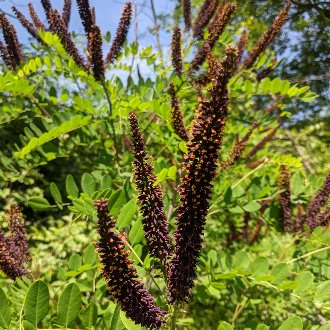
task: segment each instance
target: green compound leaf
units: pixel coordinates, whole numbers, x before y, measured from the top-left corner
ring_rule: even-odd
[[[11,318],[11,314],[9,302],[3,290],[0,287],[0,327],[6,329],[8,329],[10,324]]]
[[[30,323],[36,328],[38,324],[44,318],[48,311],[49,307],[49,291],[47,286],[45,282],[38,280],[32,284],[25,298],[24,305],[24,319]]]
[[[67,327],[70,323],[76,319],[79,314],[80,310],[81,298],[81,294],[78,284],[72,283],[65,288],[60,297],[58,302],[57,311],[58,321],[60,325]]]
[[[50,209],[51,207],[50,203],[44,198],[42,197],[31,197],[28,201],[28,205],[33,209],[39,211],[44,211]]]
[[[301,330],[303,329],[303,325],[302,320],[301,318],[297,316],[293,316],[285,321],[283,323],[278,329],[279,330]]]
[[[59,137],[62,135],[77,129],[89,123],[92,117],[90,116],[84,117],[77,115],[68,121],[64,122],[60,126],[52,128],[50,131],[43,134],[39,138],[34,137],[30,140],[28,144],[19,151],[15,153],[15,157],[22,158],[28,154],[35,149],[45,144],[46,143]]]

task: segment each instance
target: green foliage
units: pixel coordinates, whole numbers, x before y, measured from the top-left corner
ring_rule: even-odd
[[[170,98],[167,92],[169,83],[174,83],[187,127],[192,123],[197,105],[198,95],[187,75],[178,76],[151,46],[142,48],[138,43],[126,44],[119,61],[109,67],[111,74],[107,80],[101,83],[79,68],[62,47],[58,37],[49,32],[40,32],[48,47],[34,45],[34,54],[27,53],[25,61],[15,73],[4,70],[0,77],[0,137],[3,147],[0,151],[0,202],[4,211],[13,202],[23,204],[32,260],[28,265],[32,278],[9,280],[0,273],[0,327],[4,329],[53,329],[57,328],[129,330],[143,329],[131,321],[109,297],[93,242],[97,241],[97,218],[93,200],[108,198],[110,213],[116,220],[115,232],[124,232],[130,256],[139,276],[148,286],[158,305],[172,313],[165,299],[166,286],[156,260],[150,256],[146,244],[133,177],[128,124],[129,111],[135,110],[138,114],[147,150],[151,157],[164,198],[165,212],[172,233],[176,227],[175,216],[179,198],[177,188],[182,174],[182,162],[188,146],[174,131],[171,122]],[[270,50],[260,56],[252,71],[239,71],[229,82],[229,113],[219,162],[226,160],[237,140],[241,139],[255,120],[260,124],[252,134],[241,157],[228,169],[219,171],[213,183],[213,193],[204,236],[205,240],[198,266],[191,304],[177,312],[176,329],[228,330],[233,329],[297,329],[328,330],[330,317],[330,249],[329,245],[330,229],[321,227],[312,232],[284,233],[280,219],[278,176],[280,165],[286,165],[292,174],[291,185],[292,216],[297,216],[297,206],[306,207],[321,185],[324,175],[330,168],[326,157],[328,134],[324,122],[301,128],[288,126],[294,113],[290,108],[298,102],[303,102],[305,108],[318,101],[317,95],[306,85],[281,76],[257,80],[256,72],[269,67],[275,56]],[[225,45],[235,42],[236,24],[226,30],[216,45],[215,54],[221,59]],[[278,130],[274,138],[247,161],[246,155],[277,125]],[[130,65],[131,59],[155,73],[150,77],[138,77]],[[185,40],[183,46],[185,72],[193,50],[199,44]],[[245,215],[249,216],[249,235],[261,223],[260,232],[253,240],[243,235]],[[246,26],[251,28],[251,35],[262,27],[247,20]],[[267,111],[276,101],[278,107],[273,111]],[[106,33],[105,40],[110,42],[110,34]],[[80,37],[74,39],[80,47]],[[254,168],[251,163],[260,161]]]

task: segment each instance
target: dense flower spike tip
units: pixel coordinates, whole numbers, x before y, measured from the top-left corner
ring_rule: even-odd
[[[122,48],[123,45],[127,37],[128,31],[131,23],[132,13],[132,4],[131,2],[127,2],[124,7],[120,20],[119,24],[117,28],[116,33],[109,52],[106,57],[105,64],[111,64],[117,59],[121,52]]]
[[[254,121],[248,131],[241,140],[239,140],[235,143],[233,148],[227,160],[226,160],[220,165],[223,170],[232,165],[238,160],[241,156],[242,155],[247,143],[255,128],[259,126],[259,122]]]
[[[238,68],[243,56],[244,52],[245,51],[248,40],[248,32],[245,30],[244,30],[241,35],[240,38],[237,43],[238,55],[236,59],[235,65],[236,69]]]
[[[203,37],[203,33],[205,28],[214,14],[217,8],[218,2],[218,0],[205,0],[197,16],[193,29],[193,37],[197,39],[201,39]]]
[[[52,6],[50,1],[48,0],[41,0],[41,3],[43,7],[46,17],[50,25],[50,30],[54,31],[53,30],[53,29],[50,17],[50,13],[52,9]]]
[[[23,56],[20,49],[19,44],[19,43],[16,31],[14,27],[8,20],[5,14],[4,13],[0,13],[0,26],[2,29],[4,39],[6,46],[6,51],[3,59],[5,60],[6,59],[8,67],[13,70],[23,61]],[[1,53],[5,52],[2,49]]]
[[[153,297],[145,290],[141,281],[137,279],[137,273],[135,268],[129,258],[129,251],[125,250],[125,243],[123,239],[123,235],[117,234],[114,231],[115,224],[113,220],[109,215],[108,202],[105,198],[93,202],[97,210],[98,222],[98,232],[100,236],[100,240],[97,244],[101,264],[103,265],[102,274],[107,284],[112,300],[116,301],[129,318],[130,318],[136,323],[151,328],[160,328],[165,322],[165,316],[167,314],[155,305]]]
[[[79,13],[82,23],[85,32],[87,36],[91,30],[92,24],[93,26],[93,21],[91,13],[90,5],[88,0],[76,0],[77,5]]]
[[[64,22],[66,27],[68,28],[70,22],[71,14],[72,0],[64,0],[62,15],[63,22]]]
[[[191,18],[191,0],[182,0],[183,14],[185,26],[185,30],[188,31],[190,30],[192,25]]]
[[[90,60],[91,68],[92,66],[93,75],[96,80],[100,80],[104,79],[105,73],[103,60],[102,45],[103,45],[101,32],[98,26],[97,25],[93,25],[90,30],[88,38],[88,51]]]
[[[274,128],[273,128],[268,135],[263,138],[255,147],[251,149],[249,153],[247,154],[246,158],[247,162],[249,160],[260,150],[271,140],[272,140],[276,133],[278,129],[278,127]]]
[[[175,27],[173,30],[172,36],[171,47],[171,56],[172,64],[174,68],[176,73],[179,75],[181,75],[183,71],[182,57],[181,50],[181,31],[179,27]]]
[[[132,134],[132,141],[134,158],[134,162],[133,162],[137,188],[139,193],[138,197],[141,207],[141,213],[143,217],[142,222],[149,249],[151,255],[160,259],[164,267],[166,266],[166,262],[170,252],[169,233],[168,226],[164,210],[164,206],[162,196],[162,191],[159,185],[154,186],[157,179],[153,169],[152,162],[148,158],[145,148],[142,135],[138,123],[138,119],[135,113],[131,112],[129,117],[130,127]]]
[[[286,21],[291,4],[289,1],[288,4],[283,8],[275,19],[271,27],[268,28],[255,45],[249,55],[243,63],[243,67],[246,69],[250,69],[260,54],[272,43],[276,36],[279,32]]]
[[[20,256],[18,261],[20,265],[21,264],[29,259],[30,257],[28,245],[25,228],[23,215],[19,206],[17,205],[11,205],[9,212],[9,217],[8,221],[9,227],[11,234],[11,239],[14,245],[18,248],[20,252]]]
[[[220,64],[213,56],[208,58],[210,70],[213,76],[212,85],[209,90],[210,99],[201,99],[199,104],[198,113],[192,124],[191,138],[187,145],[188,149],[183,166],[183,174],[179,188],[180,204],[177,209],[177,228],[175,234],[175,250],[170,266],[168,290],[170,302],[185,301],[189,299],[196,275],[196,265],[202,246],[202,236],[211,195],[212,181],[216,174],[220,149],[227,116],[228,91],[227,84],[233,73],[234,62],[237,55],[236,48],[229,46],[226,50],[226,54]]]
[[[185,126],[184,119],[181,107],[180,107],[178,98],[177,98],[174,86],[174,84],[170,82],[170,86],[169,90],[171,98],[171,122],[175,132],[181,139],[187,142],[189,140],[189,136]]]
[[[319,224],[318,218],[317,218],[321,210],[321,209],[325,204],[330,194],[330,173],[328,173],[323,184],[323,185],[316,195],[313,198],[307,207],[306,212],[306,220],[308,224],[308,226],[312,229],[316,228]]]
[[[45,31],[47,31],[47,29],[42,22],[39,17],[34,7],[31,3],[28,3],[28,7],[30,16],[34,25],[37,30],[39,29]]]
[[[232,15],[236,9],[236,4],[224,3],[226,4],[221,5],[216,15],[209,28],[209,37],[205,40],[203,44],[200,48],[191,62],[189,70],[190,74],[197,70],[203,63],[214,47],[221,34],[222,34]]]
[[[291,216],[292,216],[291,207],[291,197],[290,184],[291,174],[285,165],[281,165],[280,170],[280,175],[279,177],[278,184],[281,190],[283,190],[279,195],[279,199],[281,211],[280,220],[282,224],[284,231],[289,232],[294,230],[292,221]]]
[[[12,279],[24,276],[29,274],[26,269],[18,263],[17,258],[19,255],[18,249],[9,238],[5,237],[3,232],[0,228],[0,268],[6,275]]]
[[[78,66],[87,71],[87,67],[86,67],[84,59],[80,56],[79,52],[71,38],[71,37],[63,21],[62,17],[56,9],[54,9],[50,11],[50,18],[54,30],[58,36],[63,46],[63,47],[66,51],[72,58]]]
[[[12,68],[12,65],[9,53],[5,45],[0,41],[0,55],[4,63],[8,68]]]
[[[42,39],[39,36],[37,28],[26,18],[22,12],[18,10],[14,5],[12,8],[12,9],[17,18],[22,25],[32,37],[36,39],[38,42],[43,43]]]

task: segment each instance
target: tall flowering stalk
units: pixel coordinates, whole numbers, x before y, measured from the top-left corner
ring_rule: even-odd
[[[309,227],[312,229],[316,228],[319,224],[318,217],[320,212],[322,208],[326,203],[327,200],[330,194],[330,173],[328,173],[324,181],[323,185],[316,195],[313,197],[306,210],[306,223],[307,221]]]
[[[220,36],[223,32],[230,19],[236,8],[236,4],[226,3],[220,6],[216,15],[210,26],[209,31],[209,37],[205,40],[203,44],[194,57],[190,64],[189,73],[192,73],[198,69],[204,62],[210,52],[211,52]]]
[[[97,25],[93,25],[90,29],[90,31],[88,37],[88,49],[89,57],[93,74],[94,78],[97,80],[103,80],[105,76],[105,71],[103,59],[102,46],[103,45],[101,32],[98,26]]]
[[[76,0],[77,6],[78,6],[78,10],[84,29],[86,35],[88,36],[89,32],[90,33],[93,22],[89,0]]]
[[[109,213],[107,199],[101,199],[94,202],[97,211],[98,221],[98,232],[100,236],[97,246],[101,264],[103,265],[102,274],[107,284],[111,299],[118,303],[127,316],[132,319],[135,323],[151,328],[160,328],[165,322],[165,317],[166,313],[156,306],[153,298],[150,294],[144,287],[142,282],[138,278],[136,270],[129,258],[129,251],[125,250],[124,236],[114,232],[115,224]]]
[[[216,174],[218,159],[218,154],[221,147],[223,134],[227,117],[228,94],[227,83],[232,76],[234,63],[237,52],[236,48],[229,46],[226,50],[226,54],[220,64],[210,55],[208,59],[213,76],[212,85],[209,90],[210,98],[200,99],[198,113],[192,124],[191,138],[187,145],[188,149],[183,166],[184,174],[181,179],[181,183],[178,190],[180,195],[180,204],[177,209],[177,228],[175,234],[175,250],[170,266],[168,290],[170,303],[187,301],[190,297],[194,279],[196,275],[196,266],[202,245],[202,236],[211,195],[212,181]]]
[[[247,162],[249,160],[260,150],[270,141],[272,140],[276,133],[278,129],[278,127],[271,129],[270,133],[263,138],[255,147],[250,150],[246,157]]]
[[[173,30],[171,44],[171,56],[172,64],[174,68],[176,73],[179,75],[181,75],[183,71],[182,57],[181,50],[181,31],[179,27],[175,27]]]
[[[143,138],[138,123],[138,119],[135,113],[132,112],[129,117],[130,127],[132,134],[132,138],[134,161],[134,170],[138,192],[138,197],[141,207],[141,211],[143,218],[142,222],[149,249],[151,255],[159,259],[165,268],[170,252],[170,243],[168,226],[164,210],[162,195],[162,191],[159,185],[155,185],[156,180],[156,176],[154,172],[152,163],[149,159],[145,148]]]
[[[238,55],[236,59],[235,65],[236,69],[238,68],[243,56],[245,50],[247,45],[248,39],[248,32],[245,30],[244,30],[241,35],[240,38],[237,43]]]
[[[175,90],[174,85],[173,83],[170,83],[170,88],[169,90],[171,98],[171,119],[172,125],[176,134],[183,140],[187,142],[189,140],[189,136],[185,126],[184,119],[181,107],[180,107],[178,98],[177,98]]]
[[[54,30],[57,34],[64,48],[67,52],[72,58],[78,66],[87,71],[88,71],[87,67],[83,58],[79,53],[79,52],[71,38],[71,37],[62,18],[62,17],[56,9],[52,9],[49,14],[50,19],[52,26]]]
[[[191,16],[191,0],[182,0],[183,14],[184,21],[185,25],[185,30],[188,31],[190,30],[192,25]]]
[[[206,27],[213,16],[217,8],[218,2],[220,1],[216,0],[205,0],[202,6],[199,11],[193,27],[193,34],[194,38],[199,39],[203,38],[203,34],[205,27]]]
[[[24,267],[20,265],[16,258],[18,254],[18,252],[14,250],[12,250],[16,248],[12,243],[11,244],[9,239],[5,236],[2,230],[0,228],[0,270],[4,272],[6,275],[12,279],[28,275],[27,271]]]
[[[49,29],[53,31],[53,29],[50,17],[50,13],[52,9],[52,6],[50,0],[41,0],[41,3],[48,22],[50,24]]]
[[[272,24],[261,37],[255,45],[249,55],[243,63],[243,67],[246,69],[250,69],[253,65],[258,57],[273,41],[281,29],[285,22],[287,18],[291,3],[289,2],[280,12]]]
[[[132,4],[131,2],[127,2],[124,7],[116,33],[109,52],[106,57],[105,62],[106,65],[111,64],[117,59],[121,52],[122,48],[123,45],[127,37],[128,31],[131,23],[132,15]]]
[[[19,250],[18,262],[21,264],[28,260],[30,257],[28,245],[25,228],[23,215],[19,206],[17,205],[13,205],[10,207],[8,221],[9,227],[11,234],[11,239],[13,243]]]
[[[28,7],[30,16],[34,25],[37,30],[39,29],[45,31],[47,31],[47,29],[40,19],[34,7],[31,3],[28,3]]]
[[[255,123],[254,121],[246,134],[245,134],[243,138],[239,140],[235,143],[231,152],[227,160],[224,161],[221,165],[222,170],[224,170],[235,163],[242,155],[247,143],[255,128],[259,126],[259,123],[255,121]]]
[[[64,0],[63,8],[62,13],[62,18],[67,28],[68,28],[71,16],[71,12],[72,0]]]
[[[0,27],[2,30],[3,36],[5,43],[1,45],[1,52],[3,59],[5,63],[10,69],[15,70],[20,64],[23,60],[23,56],[20,49],[17,35],[16,31],[14,27],[8,20],[4,13],[0,13]]]
[[[24,266],[24,262],[29,259],[29,253],[27,241],[24,227],[24,223],[23,216],[20,209],[18,205],[12,205],[9,212],[8,216],[9,228],[11,233],[11,237],[7,237],[4,233],[0,227],[0,269],[9,277],[13,279],[20,277],[30,275]]]
[[[281,212],[280,219],[283,227],[286,232],[294,231],[294,225],[292,222],[291,200],[291,195],[290,184],[291,174],[290,172],[285,165],[281,165],[280,170],[280,174],[278,182],[279,187],[283,190],[279,195],[279,199]]]
[[[21,11],[20,11],[14,6],[13,5],[12,9],[17,18],[22,25],[32,37],[38,41],[38,42],[43,43],[42,39],[39,37],[38,30],[24,15]]]

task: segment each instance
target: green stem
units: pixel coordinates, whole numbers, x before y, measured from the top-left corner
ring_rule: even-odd
[[[178,306],[176,302],[173,307],[173,313],[171,319],[171,330],[175,330],[176,328],[176,317],[177,319]]]
[[[318,253],[324,251],[329,250],[330,248],[330,246],[326,246],[326,247],[321,248],[310,252],[296,258],[292,259],[286,263],[289,264],[293,263],[297,261],[305,258]]]
[[[162,291],[159,286],[154,277],[148,269],[146,268],[145,267],[143,262],[137,254],[133,248],[128,242],[127,240],[123,238],[123,240],[125,244],[132,252],[138,261],[144,268],[159,291],[162,292]],[[166,299],[166,298],[163,293],[164,298]]]

